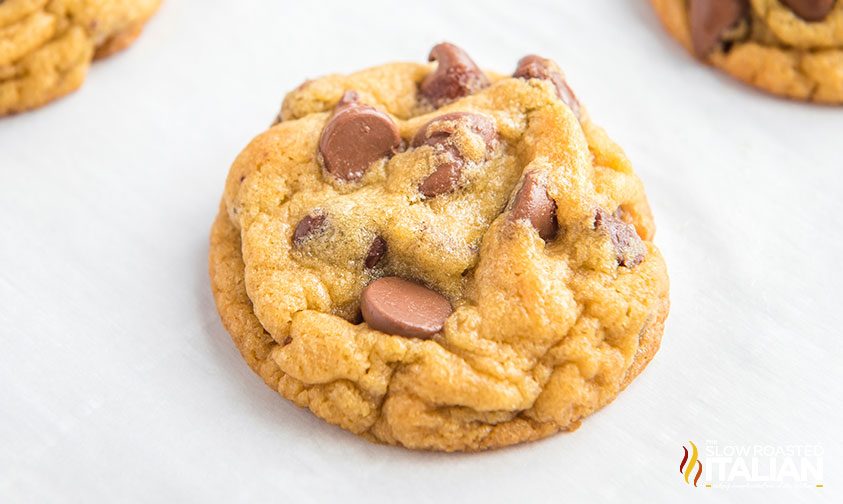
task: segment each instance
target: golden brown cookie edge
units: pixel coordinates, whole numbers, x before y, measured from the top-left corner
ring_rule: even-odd
[[[93,60],[96,61],[109,57],[129,47],[141,34],[145,25],[149,18],[145,18],[129,25],[127,28],[116,33],[97,47],[95,51]]]

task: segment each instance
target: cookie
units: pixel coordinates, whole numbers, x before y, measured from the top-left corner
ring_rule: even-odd
[[[81,86],[92,60],[108,56],[128,46],[140,33],[144,24],[157,8],[161,0],[0,0],[0,116],[11,114],[35,108],[69,93]]]
[[[648,363],[659,347],[669,303],[666,266],[653,240],[654,224],[641,182],[621,149],[592,121],[555,62],[534,55],[523,58],[509,76],[481,70],[464,51],[450,44],[439,44],[430,53],[431,64],[393,63],[346,75],[331,75],[304,83],[285,97],[277,122],[253,140],[232,164],[210,240],[210,278],[220,317],[248,364],[277,392],[329,422],[374,441],[430,450],[481,450],[514,444],[577,428],[583,418],[611,401]]]
[[[698,58],[749,84],[771,93],[789,98],[827,104],[843,104],[843,0],[650,0],[668,31]]]

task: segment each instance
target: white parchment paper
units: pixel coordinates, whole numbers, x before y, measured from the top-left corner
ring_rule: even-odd
[[[0,502],[550,502],[641,501],[832,502],[841,484],[841,377],[843,222],[843,110],[783,101],[756,92],[692,61],[663,31],[645,0],[462,2],[168,0],[134,48],[93,67],[83,89],[40,111],[0,120]],[[443,39],[464,46],[481,66],[508,72],[522,55],[535,52],[557,60],[590,113],[626,150],[644,181],[659,225],[657,239],[670,268],[673,304],[660,353],[642,376],[612,404],[584,422],[580,430],[532,444],[480,455],[429,454],[369,444],[282,400],[249,371],[218,321],[207,279],[207,237],[229,165],[241,148],[272,121],[284,94],[306,78],[399,60],[424,60],[431,45]],[[678,469],[687,442],[727,445],[821,445],[824,450],[824,488],[710,490],[685,484]]]

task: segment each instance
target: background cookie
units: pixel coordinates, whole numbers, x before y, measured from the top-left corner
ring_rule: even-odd
[[[651,0],[662,21],[672,35],[697,57],[749,84],[775,94],[801,100],[833,104],[843,103],[843,1],[833,0]]]
[[[0,3],[0,115],[6,115],[37,107],[77,89],[83,83],[88,67],[93,59],[105,57],[129,45],[141,32],[143,25],[158,7],[160,0],[5,0]]]
[[[252,141],[233,164],[211,240],[210,270],[215,300],[224,323],[248,362],[273,389],[332,423],[374,440],[422,449],[475,450],[507,445],[578,427],[581,418],[611,401],[646,365],[657,350],[668,305],[668,281],[662,257],[652,242],[654,223],[641,185],[623,153],[589,118],[554,62],[533,55],[521,59],[511,77],[482,72],[460,48],[442,43],[431,51],[432,64],[389,64],[345,76],[335,75],[307,82],[286,96],[278,123]]]

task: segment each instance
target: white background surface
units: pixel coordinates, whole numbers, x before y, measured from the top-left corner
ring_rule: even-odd
[[[0,121],[0,502],[210,502],[405,501],[576,502],[658,497],[657,501],[831,502],[842,484],[841,313],[843,110],[781,101],[755,92],[693,62],[662,31],[645,0],[491,2],[484,9],[468,2],[340,2],[168,0],[134,48],[94,67],[80,92],[38,111]],[[443,39],[463,45],[480,65],[506,72],[526,53],[535,52],[557,60],[590,113],[626,150],[646,184],[659,227],[657,238],[671,270],[673,304],[661,352],[643,375],[610,406],[585,421],[579,431],[532,444],[480,455],[429,454],[369,444],[276,397],[245,365],[217,319],[206,271],[207,237],[229,164],[249,139],[270,124],[285,93],[306,78],[334,71],[345,72],[393,60],[424,60],[431,45]],[[742,444],[822,444],[826,488],[725,490],[688,487],[677,472],[686,441]]]

